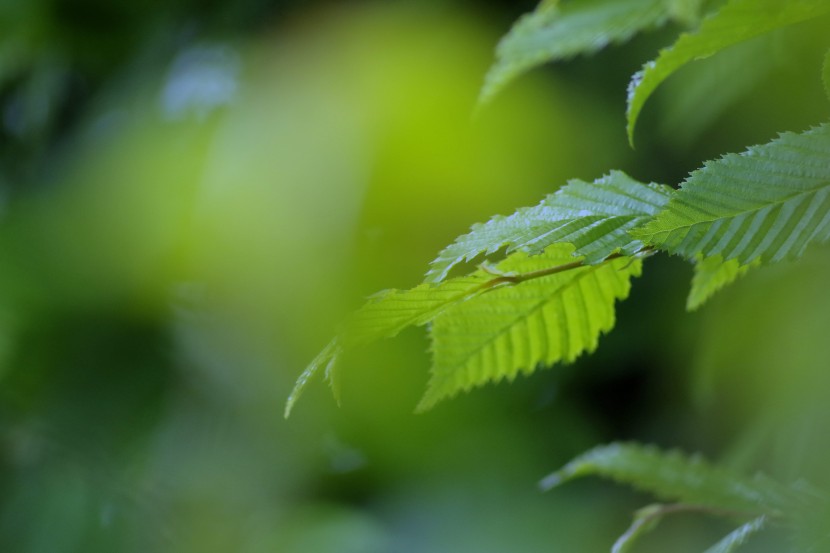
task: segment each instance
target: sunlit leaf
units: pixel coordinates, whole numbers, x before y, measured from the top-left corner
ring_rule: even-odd
[[[660,26],[666,22],[670,15],[669,0],[585,0],[567,2],[560,6],[553,6],[545,2],[535,11],[520,18],[497,46],[496,61],[487,76],[481,94],[481,102],[486,102],[512,80],[521,74],[544,63],[571,58],[580,54],[591,54],[611,43],[620,43],[628,40],[639,31]]]
[[[705,257],[720,255],[725,260],[736,259],[743,265],[759,259],[764,263],[800,257],[809,244],[826,241],[830,235],[830,125],[826,124],[800,134],[786,133],[768,144],[753,147],[741,154],[729,154],[718,160],[706,163],[703,168],[692,173],[662,212],[641,228],[633,230],[632,234],[646,243],[692,259],[699,254]]]
[[[656,184],[641,184],[619,171],[614,172],[591,183],[573,179],[564,187],[547,197],[537,206],[520,209],[510,216],[496,216],[486,223],[474,225],[470,233],[461,236],[452,244],[443,250],[432,263],[426,279],[435,282],[444,279],[453,266],[472,259],[481,254],[491,254],[506,246],[508,253],[517,250],[533,254],[540,252],[553,243],[569,243],[575,246],[574,256],[585,256],[585,262],[591,264],[600,262],[616,251],[630,256],[642,248],[642,243],[629,235],[627,231],[645,223],[668,203],[672,189]]]
[[[691,61],[709,57],[725,48],[782,27],[830,13],[830,2],[823,0],[730,0],[718,12],[704,20],[696,31],[684,34],[669,48],[662,50],[656,60],[648,63],[633,77],[629,87],[627,118],[627,129],[629,141],[633,143],[634,128],[642,107],[653,92],[663,81],[678,69]]]
[[[428,390],[417,408],[422,411],[431,407],[440,400],[488,382],[514,378],[519,372],[530,373],[539,365],[548,366],[560,361],[571,362],[584,352],[591,352],[596,348],[600,334],[608,331],[615,325],[614,300],[627,298],[630,287],[630,277],[640,275],[641,261],[629,258],[620,258],[598,265],[584,266],[496,289],[488,293],[454,305],[435,319],[432,328],[433,365]],[[571,245],[554,244],[538,257],[516,252],[496,268],[506,273],[526,274],[573,261]]]

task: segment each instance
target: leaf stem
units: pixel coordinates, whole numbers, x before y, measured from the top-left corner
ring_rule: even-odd
[[[523,282],[571,270],[589,266],[585,264],[584,260],[578,260],[578,261],[525,273],[509,274],[502,274],[495,272],[492,268],[482,266],[481,269],[491,274],[498,275],[494,279],[484,282],[476,292],[485,291],[501,285],[516,285]],[[596,265],[600,265],[620,258],[627,257],[633,258],[638,256],[651,255],[654,250],[650,247],[645,247],[633,255],[626,255],[619,253],[613,253]]]

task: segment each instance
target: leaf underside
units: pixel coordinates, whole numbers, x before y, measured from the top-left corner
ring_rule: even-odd
[[[633,76],[629,87],[627,117],[627,129],[629,141],[633,143],[633,135],[636,122],[645,102],[659,85],[679,68],[694,60],[704,59],[730,46],[783,27],[811,19],[830,13],[830,2],[824,0],[729,0],[719,11],[704,20],[695,32],[682,34],[672,46],[661,51],[657,59],[646,64],[643,69]]]
[[[473,225],[470,233],[460,236],[455,242],[444,249],[432,263],[426,277],[426,281],[435,282],[443,280],[455,265],[471,260],[481,254],[489,255],[506,246],[509,253],[516,250],[536,255],[553,243],[569,243],[575,245],[574,256],[585,256],[585,263],[592,264],[600,262],[616,251],[624,255],[632,255],[642,248],[643,244],[631,236],[628,231],[643,224],[661,210],[668,202],[673,191],[670,187],[654,184],[643,184],[632,179],[619,170],[611,173],[591,183],[574,179],[558,191],[549,195],[537,206],[520,209],[510,216],[496,216],[486,223]]]
[[[741,154],[729,154],[718,160],[706,163],[703,168],[692,173],[662,212],[632,234],[652,246],[693,259],[699,255],[706,257],[720,255],[725,261],[736,259],[743,265],[760,259],[764,263],[800,257],[810,244],[823,242],[830,238],[830,125],[825,124],[800,134],[786,133],[770,143],[752,148]]]
[[[427,391],[418,407],[419,412],[428,409],[440,400],[488,382],[504,379],[512,380],[519,372],[530,373],[539,365],[548,366],[560,361],[571,362],[581,354],[595,350],[600,334],[614,327],[614,301],[628,296],[631,277],[640,274],[641,259],[619,258],[597,265],[587,265],[510,286],[502,287],[453,305],[435,319],[431,328],[433,364]],[[571,245],[554,244],[538,257],[516,252],[496,267],[500,272],[524,274],[573,261]]]
[[[641,30],[658,27],[666,22],[670,14],[669,0],[586,0],[579,2],[567,2],[563,6],[543,4],[535,11],[520,18],[498,45],[496,52],[496,61],[486,76],[479,103],[487,102],[512,80],[526,71],[548,62],[567,59],[577,55],[595,53],[610,43],[623,43]]]
[[[675,451],[662,451],[655,447],[635,444],[614,443],[609,445],[600,446],[581,455],[559,470],[546,477],[539,485],[547,490],[574,479],[586,476],[598,476],[631,486],[666,501],[676,501],[700,507],[758,515],[773,512],[788,501],[787,492],[779,484],[760,476],[749,479],[720,467],[711,465],[697,456],[687,456]]]

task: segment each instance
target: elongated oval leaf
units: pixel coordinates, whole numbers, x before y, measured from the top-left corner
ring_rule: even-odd
[[[800,134],[786,133],[768,144],[754,147],[741,154],[730,154],[692,173],[662,212],[641,228],[631,231],[634,236],[651,245],[692,259],[699,254],[705,257],[720,255],[724,260],[737,259],[743,265],[758,259],[764,263],[799,257],[810,244],[826,241],[830,236],[830,125],[826,124]]]
[[[631,277],[640,274],[641,261],[629,258],[620,258],[598,265],[584,266],[504,287],[452,306],[434,320],[431,332],[434,359],[428,389],[418,407],[419,412],[428,409],[440,400],[488,382],[514,378],[519,372],[530,373],[539,365],[550,365],[560,361],[570,362],[582,353],[596,349],[599,335],[614,327],[614,301],[628,296]],[[517,252],[497,266],[500,271],[528,274],[572,260],[573,246],[556,244],[537,257]]]
[[[585,0],[568,2],[561,6],[544,3],[535,11],[520,18],[498,45],[495,63],[488,73],[480,97],[480,102],[486,102],[512,80],[528,70],[545,63],[570,58],[577,55],[594,53],[610,43],[620,43],[626,41],[639,31],[662,25],[670,15],[669,0]]]
[[[461,236],[437,256],[426,276],[426,281],[437,282],[443,280],[453,266],[472,259],[481,254],[491,254],[506,246],[508,253],[518,250],[532,254],[539,253],[553,243],[573,243],[575,256],[585,256],[585,262],[591,264],[600,262],[616,251],[629,256],[641,249],[643,244],[631,236],[628,231],[643,224],[662,209],[668,202],[673,190],[667,186],[639,183],[620,171],[613,172],[591,183],[574,179],[555,193],[549,195],[537,206],[520,209],[510,216],[496,216],[486,223],[474,225],[470,233]]]
[[[599,476],[630,485],[639,490],[650,493],[663,500],[680,502],[700,507],[758,515],[777,512],[780,507],[788,504],[788,490],[768,479],[760,476],[749,479],[720,467],[714,466],[697,456],[687,456],[676,451],[662,451],[655,447],[636,444],[615,443],[598,447],[577,457],[561,469],[544,478],[540,484],[543,489],[550,489],[577,478],[588,476]]]
[[[730,0],[717,13],[705,19],[695,32],[684,34],[670,47],[661,51],[657,59],[646,64],[643,69],[633,76],[629,88],[627,115],[627,129],[629,141],[633,143],[634,128],[642,107],[653,92],[664,80],[682,66],[694,60],[707,58],[730,46],[782,27],[815,18],[830,13],[830,3],[825,0]]]

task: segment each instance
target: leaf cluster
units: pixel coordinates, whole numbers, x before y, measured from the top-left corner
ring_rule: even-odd
[[[286,417],[308,381],[321,369],[336,391],[338,359],[347,351],[396,334],[408,326],[428,326],[433,358],[430,382],[417,410],[426,410],[443,399],[481,385],[574,359],[597,348],[599,337],[613,328],[615,303],[628,297],[632,278],[640,275],[644,259],[658,253],[676,254],[695,266],[687,309],[696,310],[718,291],[756,267],[799,259],[810,246],[830,240],[830,123],[824,122],[802,133],[785,132],[772,141],[704,163],[676,188],[660,184],[640,182],[617,170],[591,182],[573,180],[535,205],[476,225],[441,251],[431,265],[424,283],[408,291],[389,290],[376,295],[344,324],[333,341],[305,370],[286,405]],[[627,128],[630,142],[642,107],[661,83],[690,62],[712,56],[748,40],[830,14],[830,3],[823,0],[730,0],[712,7],[698,0],[572,0],[568,2],[544,2],[514,25],[498,46],[495,63],[486,78],[480,101],[489,102],[510,81],[539,64],[591,53],[672,21],[686,30],[632,77],[628,91]],[[754,534],[788,520],[802,500],[789,488],[762,477],[748,479],[678,453],[633,445],[614,444],[589,451],[543,481],[547,488],[590,473],[633,485],[672,503],[643,509],[613,551],[622,551],[668,513],[697,511],[739,520],[741,524],[709,552],[732,552]],[[820,72],[830,98],[830,51]],[[464,276],[450,277],[452,272],[481,258],[483,262]]]

